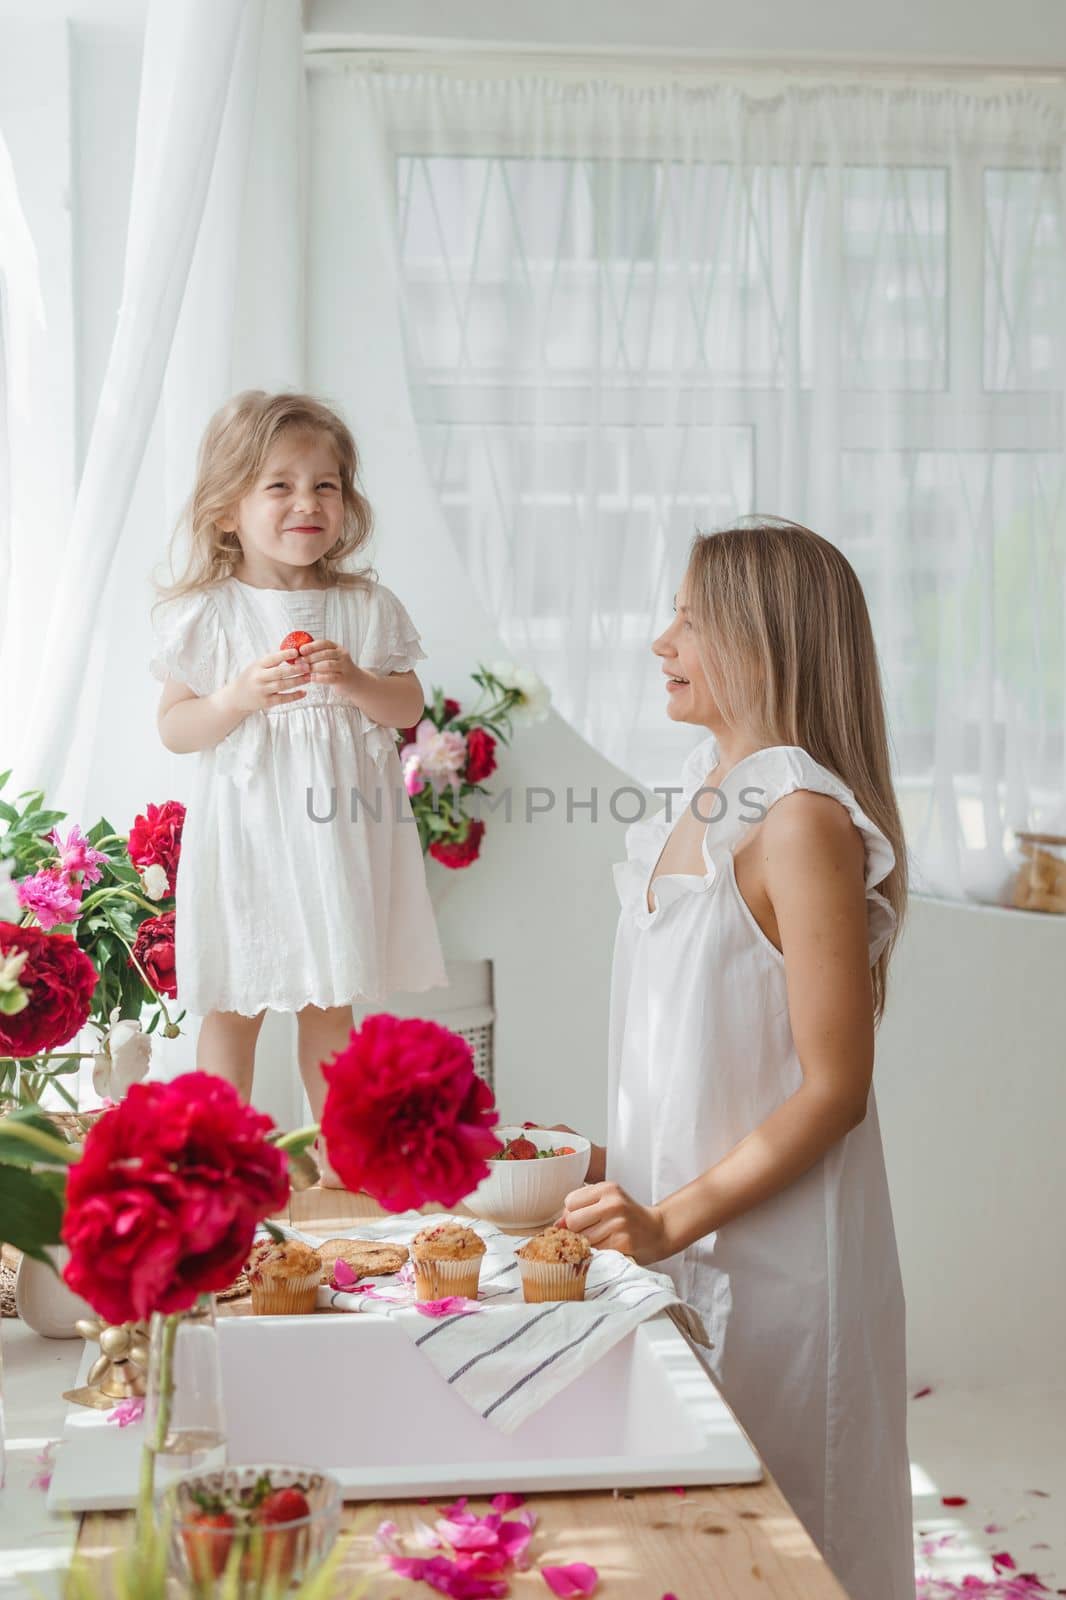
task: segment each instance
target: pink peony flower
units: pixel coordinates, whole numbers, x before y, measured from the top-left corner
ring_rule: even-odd
[[[360,1029],[352,1029],[348,1046],[321,1065],[328,1089],[320,1126],[331,1164],[350,1191],[364,1191],[390,1211],[414,1210],[430,1202],[451,1208],[472,1191],[489,1172],[487,1158],[502,1148],[493,1131],[498,1119],[491,1089],[475,1074],[470,1046],[461,1037],[430,1021],[380,1013],[366,1017]]]
[[[424,791],[426,784],[422,772],[419,754],[413,746],[408,746],[401,754],[405,790],[410,798]]]
[[[79,881],[71,878],[59,867],[41,868],[33,875],[18,882],[16,887],[20,905],[34,913],[44,932],[58,925],[73,923],[81,915],[82,887]]]
[[[82,872],[83,882],[91,885],[99,881],[102,875],[99,863],[107,863],[108,857],[91,846],[81,829],[76,825],[72,825],[64,841],[57,828],[53,828],[46,836],[56,847],[60,854],[60,870],[65,873]]]
[[[403,748],[400,753],[401,763],[405,765],[412,754],[417,755],[419,776],[425,778],[438,794],[447,786],[458,787],[467,759],[466,738],[458,731],[438,730],[430,719],[424,718],[417,726],[414,742]]]
[[[62,1237],[71,1254],[63,1274],[68,1285],[111,1323],[188,1309],[200,1294],[228,1286],[248,1257],[257,1224],[282,1206],[290,1194],[286,1155],[266,1139],[274,1123],[242,1102],[235,1089],[217,1076],[194,1071],[166,1083],[134,1084],[121,1104],[105,1113],[86,1133],[82,1158],[69,1169]]]

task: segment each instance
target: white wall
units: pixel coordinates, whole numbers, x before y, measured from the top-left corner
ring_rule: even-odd
[[[910,1312],[912,1371],[916,1379],[977,1382],[1013,1377],[1058,1379],[1066,1290],[1059,1239],[1066,1183],[1056,1140],[1066,1121],[1066,920],[917,901],[898,958],[889,1010],[881,1036],[876,1083]],[[452,881],[440,917],[449,953],[461,957],[491,955],[496,963],[499,1093],[504,1115],[569,1121],[598,1137],[604,1130],[603,1080],[609,968],[617,905],[609,866],[622,855],[622,827],[605,815],[593,826],[582,811],[570,825],[560,810],[530,826],[493,821],[480,866]],[[79,362],[79,441],[83,449],[117,310],[136,107],[140,30],[129,4],[95,17],[82,5],[70,52],[76,149],[71,172]],[[822,3],[801,9],[779,3],[752,16],[737,6],[553,5],[482,6],[361,3],[357,8],[321,0],[312,8],[318,26],[357,9],[366,28],[459,27],[465,21],[535,37],[572,38],[579,23],[587,43],[623,36],[637,43],[644,16],[653,15],[657,43],[679,43],[682,24],[700,44],[713,35],[732,51],[754,50],[762,37],[793,51],[807,44],[884,53],[897,35],[899,10]],[[1065,6],[967,4],[932,7],[906,6],[908,48],[998,50],[1002,59],[1064,59]],[[97,763],[87,810],[125,817],[145,799],[141,770],[173,774],[172,792],[182,795],[181,757],[160,764],[153,723],[155,691],[146,673],[142,681],[111,683],[116,713],[128,723],[112,760]],[[503,760],[499,781],[607,794],[625,779],[556,719],[519,737]],[[417,616],[431,653],[422,681],[462,689],[460,670],[491,645],[491,630],[457,636],[449,623],[464,577],[453,568],[449,582]],[[276,1061],[292,1052],[288,1019],[279,1019],[267,1042]],[[168,1067],[191,1065],[191,1037],[168,1051]],[[144,549],[146,576],[163,530],[146,527]],[[383,573],[404,594],[401,573]]]
[[[771,56],[813,60],[855,59],[882,64],[917,61],[1047,68],[1066,65],[1066,9],[1059,0],[932,0],[807,0],[801,6],[790,0],[662,0],[656,5],[636,0],[446,0],[308,0],[309,32],[327,37],[353,36],[421,42],[427,38],[451,42],[648,53],[703,53],[721,57]]]

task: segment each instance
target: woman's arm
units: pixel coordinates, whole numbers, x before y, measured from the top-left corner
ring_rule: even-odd
[[[762,881],[778,927],[785,968],[790,1019],[803,1079],[798,1090],[712,1167],[684,1187],[650,1207],[640,1206],[615,1184],[592,1185],[567,1196],[566,1224],[586,1234],[590,1244],[619,1249],[645,1262],[664,1259],[775,1195],[801,1176],[865,1116],[873,1068],[873,995],[869,968],[863,842],[844,808],[828,797],[799,790],[771,808],[751,849],[758,850]]]

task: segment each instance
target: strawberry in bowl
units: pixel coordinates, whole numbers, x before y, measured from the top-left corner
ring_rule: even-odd
[[[566,1134],[567,1144],[560,1144],[561,1135],[553,1130],[513,1126],[499,1126],[496,1133],[504,1148],[489,1160],[490,1173],[464,1201],[464,1208],[473,1215],[501,1227],[533,1232],[554,1222],[562,1212],[566,1196],[584,1182],[591,1158],[591,1142],[578,1135]]]
[[[243,1600],[278,1590],[313,1573],[325,1559],[335,1541],[340,1525],[342,1494],[338,1481],[326,1473],[281,1465],[227,1467],[179,1479],[165,1490],[165,1516],[171,1519],[170,1571],[179,1580],[181,1594],[193,1594],[200,1600],[225,1592]]]

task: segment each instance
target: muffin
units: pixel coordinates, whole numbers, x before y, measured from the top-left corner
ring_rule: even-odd
[[[531,1238],[516,1251],[522,1283],[523,1295],[526,1302],[583,1300],[588,1272],[592,1257],[592,1250],[582,1235],[553,1225]]]
[[[287,1240],[282,1242],[264,1241],[255,1246],[246,1270],[251,1290],[253,1314],[276,1315],[305,1314],[314,1311],[323,1270],[323,1261],[315,1249],[298,1241]]]
[[[459,1224],[449,1223],[423,1229],[410,1241],[410,1253],[415,1275],[416,1296],[419,1301],[433,1301],[450,1296],[461,1296],[476,1300],[482,1258],[487,1250],[484,1242],[474,1230]]]

